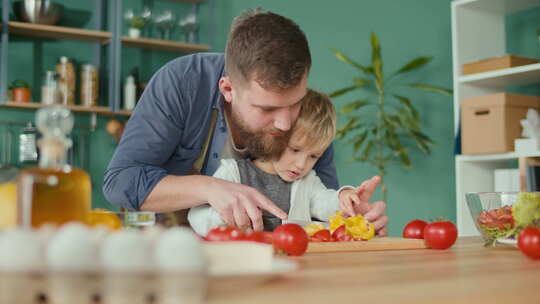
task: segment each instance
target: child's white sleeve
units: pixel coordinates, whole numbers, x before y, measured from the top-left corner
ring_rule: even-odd
[[[323,221],[328,221],[328,217],[336,213],[339,209],[339,194],[342,190],[347,189],[355,189],[351,186],[344,186],[337,190],[329,189],[325,186],[317,175],[312,171],[307,177],[308,181],[312,186],[311,190],[310,205],[310,210],[311,216]]]
[[[209,204],[204,204],[199,206],[193,207],[188,211],[188,220],[190,225],[196,233],[204,236],[213,228],[225,224],[218,212],[212,208]],[[220,165],[212,177],[214,177],[233,182],[240,182],[238,167],[234,159],[222,159]]]

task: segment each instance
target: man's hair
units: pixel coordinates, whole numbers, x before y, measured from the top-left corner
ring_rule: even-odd
[[[334,139],[336,132],[336,111],[329,97],[326,95],[309,88],[306,96],[302,99],[300,113],[292,131],[292,136],[299,139],[301,145],[307,145],[307,148],[322,148],[326,149]]]
[[[264,89],[278,90],[287,89],[298,85],[311,66],[311,57],[307,40],[303,32],[296,23],[289,19],[279,15],[259,9],[252,9],[244,12],[234,19],[230,30],[225,52],[225,70],[227,75],[233,79],[245,83],[250,80],[256,80]]]

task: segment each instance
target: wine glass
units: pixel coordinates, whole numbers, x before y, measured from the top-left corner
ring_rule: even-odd
[[[195,43],[197,39],[197,38],[196,34],[199,27],[199,23],[197,21],[196,14],[194,13],[188,13],[184,18],[180,19],[179,24],[180,30],[184,35],[184,39],[186,42]]]
[[[154,19],[154,23],[161,35],[161,38],[165,40],[169,40],[171,32],[175,24],[176,19],[172,12],[170,10],[166,10],[161,13],[155,16]]]

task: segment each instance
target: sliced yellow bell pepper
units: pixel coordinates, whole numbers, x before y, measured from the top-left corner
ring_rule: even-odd
[[[304,227],[304,229],[309,236],[311,236],[315,234],[317,232],[323,229],[325,229],[323,225],[319,223],[313,223]]]
[[[331,233],[332,232],[341,226],[345,224],[345,219],[342,214],[342,211],[339,211],[335,214],[329,217],[330,229]]]

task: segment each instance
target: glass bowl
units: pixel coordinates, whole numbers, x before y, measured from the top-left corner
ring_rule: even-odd
[[[538,223],[540,216],[540,192],[481,192],[479,193],[466,193],[466,200],[474,223],[477,229],[480,233],[487,244],[495,244],[496,240],[506,242],[515,240],[520,230],[528,225]]]

